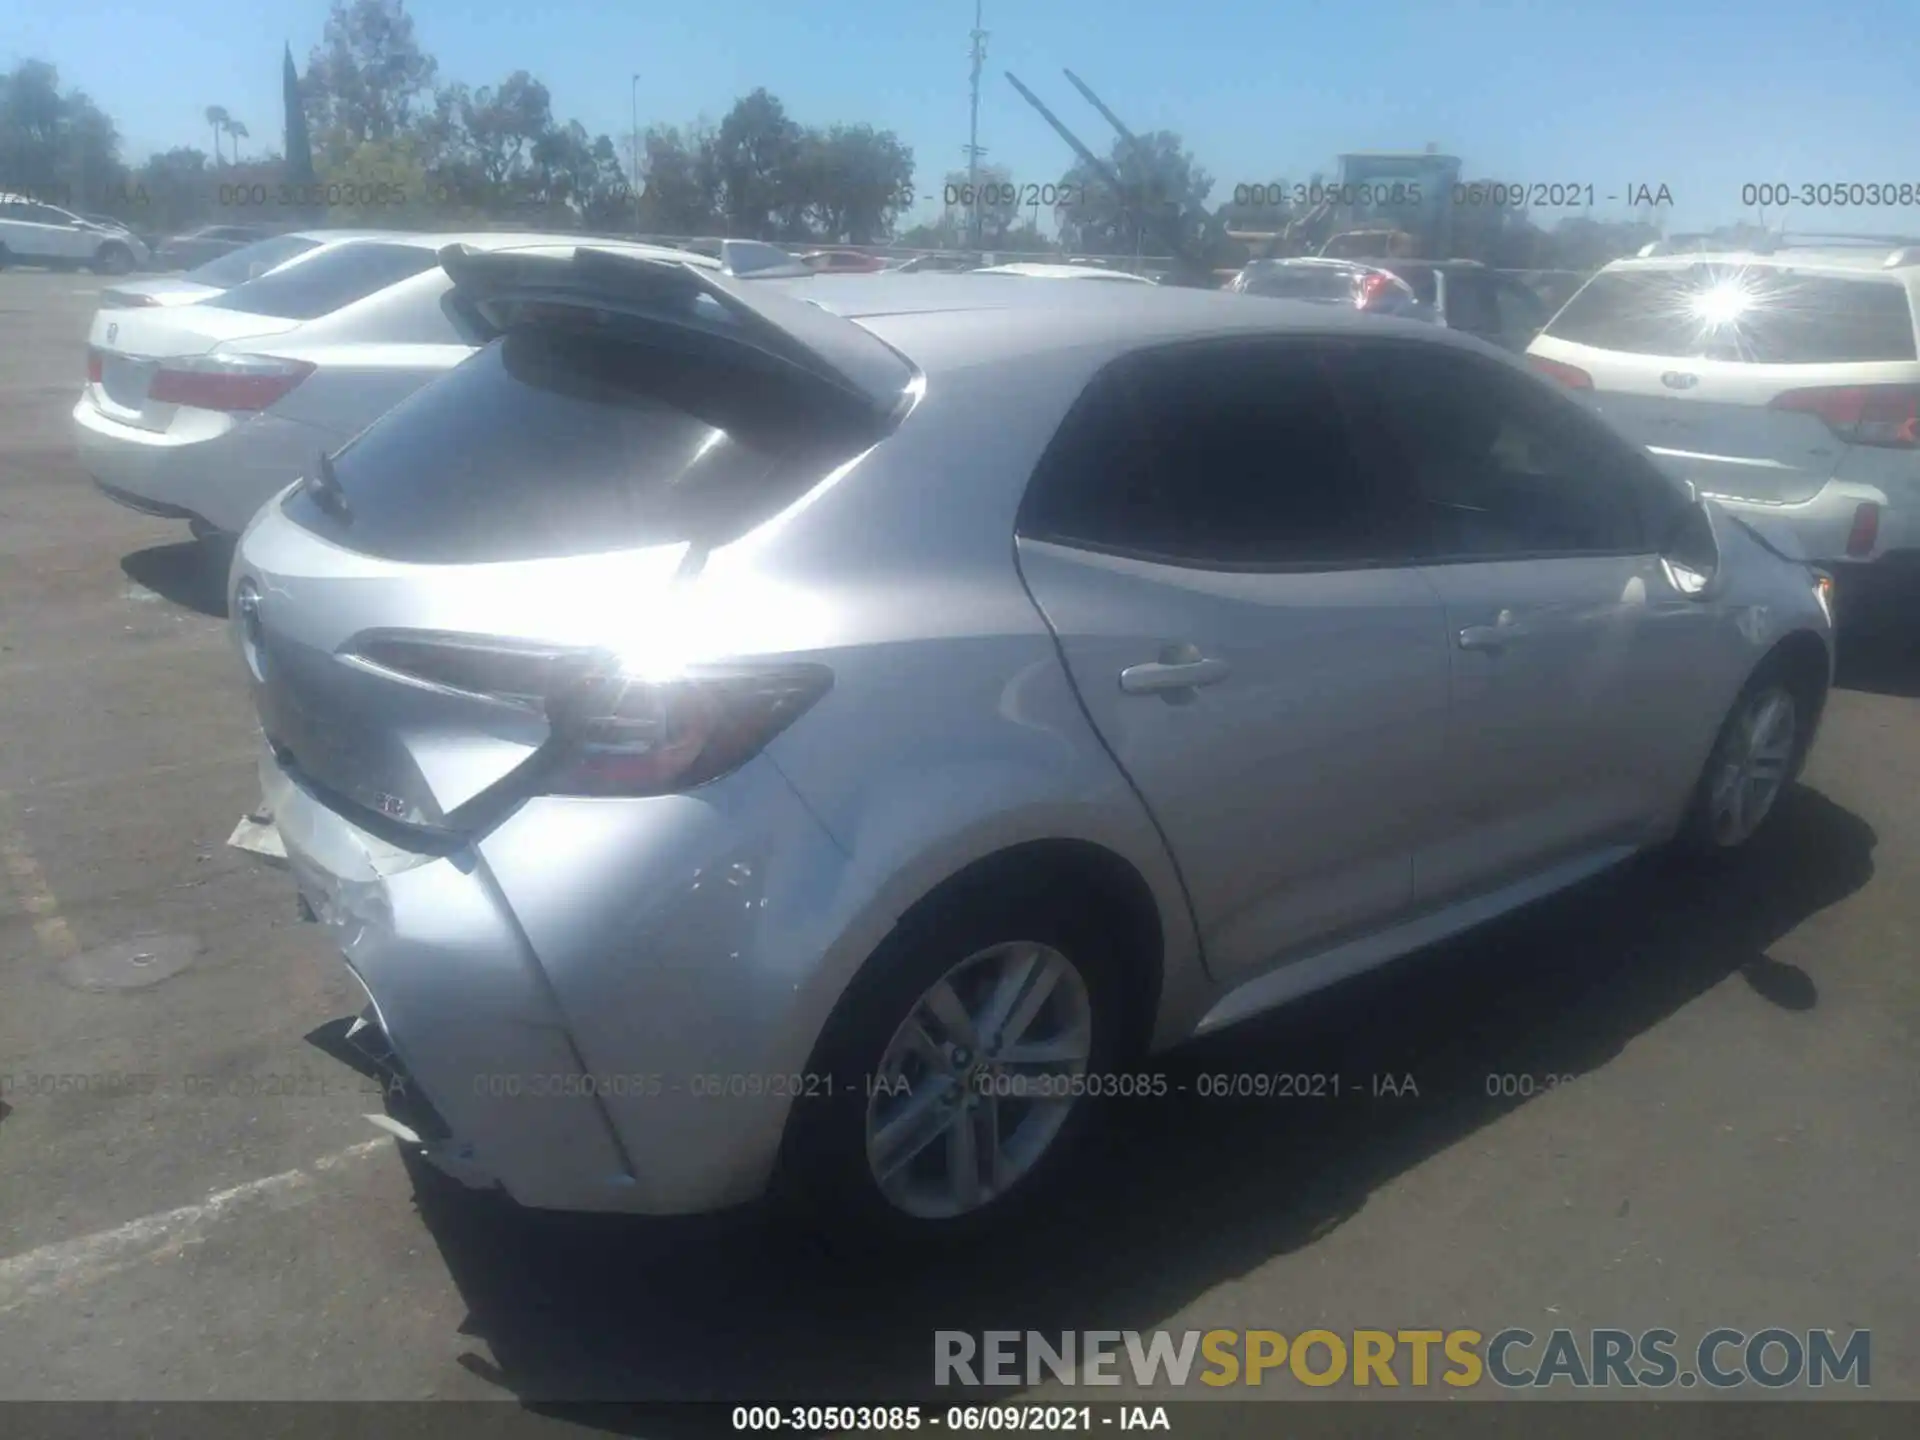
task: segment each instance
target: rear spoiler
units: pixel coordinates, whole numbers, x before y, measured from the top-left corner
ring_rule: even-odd
[[[916,372],[902,356],[860,326],[763,282],[743,282],[697,266],[582,247],[566,255],[537,255],[509,250],[483,251],[458,243],[441,248],[437,258],[461,297],[479,309],[504,300],[536,300],[609,309],[666,328],[748,348],[825,381],[884,418],[893,418],[905,403]]]

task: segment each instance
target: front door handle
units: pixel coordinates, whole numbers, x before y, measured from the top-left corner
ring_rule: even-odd
[[[1229,677],[1230,668],[1224,660],[1199,656],[1191,647],[1177,647],[1187,653],[1164,653],[1161,661],[1132,666],[1120,672],[1120,687],[1125,693],[1142,694],[1187,690],[1221,682]]]

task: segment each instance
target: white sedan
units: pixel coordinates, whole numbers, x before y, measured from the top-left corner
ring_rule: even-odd
[[[162,275],[122,282],[107,289],[101,296],[102,308],[166,307],[200,302],[332,246],[353,240],[385,238],[391,232],[316,230],[269,237],[230,252],[180,274]]]
[[[455,242],[479,249],[564,255],[580,245],[719,269],[715,260],[657,246],[547,234],[405,234],[395,232],[334,245],[194,304],[100,310],[89,335],[87,384],[72,413],[80,462],[108,497],[146,514],[185,521],[202,537],[240,533],[261,505],[301,475],[317,456],[341,445],[422,385],[467,359],[487,338],[450,297],[451,282],[437,259],[440,249]]]

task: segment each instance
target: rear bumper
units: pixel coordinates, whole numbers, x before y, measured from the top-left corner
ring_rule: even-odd
[[[144,430],[107,417],[85,392],[72,411],[76,449],[83,468],[108,496],[124,506],[164,518],[199,519],[214,530],[241,533],[259,507],[297,478],[316,453],[339,444],[341,436],[270,414],[253,415],[212,434]]]
[[[399,850],[336,814],[265,756],[260,777],[301,895],[366,993],[420,1111],[437,1117],[444,1135],[416,1129],[426,1158],[470,1185],[499,1186],[521,1204],[550,1209],[684,1215],[755,1200],[770,1181],[790,1108],[823,1017],[811,1000],[820,968],[818,904],[835,893],[840,853],[769,762],[759,761],[694,795],[635,800],[536,799],[467,852],[439,858]]]
[[[1920,516],[1912,499],[1903,496],[1897,501],[1879,487],[1833,480],[1807,501],[1789,504],[1767,503],[1712,493],[1714,501],[1731,513],[1791,531],[1810,563],[1830,565],[1876,563],[1895,552],[1920,550]],[[1872,546],[1851,554],[1848,549],[1863,505],[1878,510]]]

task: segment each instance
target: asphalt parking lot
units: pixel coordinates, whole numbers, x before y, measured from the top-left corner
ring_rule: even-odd
[[[1646,865],[1153,1067],[1180,1078],[1225,1072],[1342,1074],[1343,1099],[1116,1101],[1073,1194],[1031,1234],[903,1271],[835,1257],[752,1217],[666,1222],[533,1215],[418,1171],[362,1117],[379,1102],[318,1044],[355,1003],[317,928],[299,924],[286,877],[225,842],[255,798],[252,720],[219,616],[221,588],[179,526],[131,515],[96,494],[72,458],[67,432],[99,281],[89,276],[0,273],[0,1074],[0,1398],[430,1399],[915,1398],[928,1390],[935,1329],[1479,1328],[1871,1329],[1874,1396],[1920,1400],[1920,647],[1894,626],[1845,647],[1842,677],[1806,778],[1757,850],[1708,878]],[[1388,1074],[1398,1095],[1351,1093]]]

